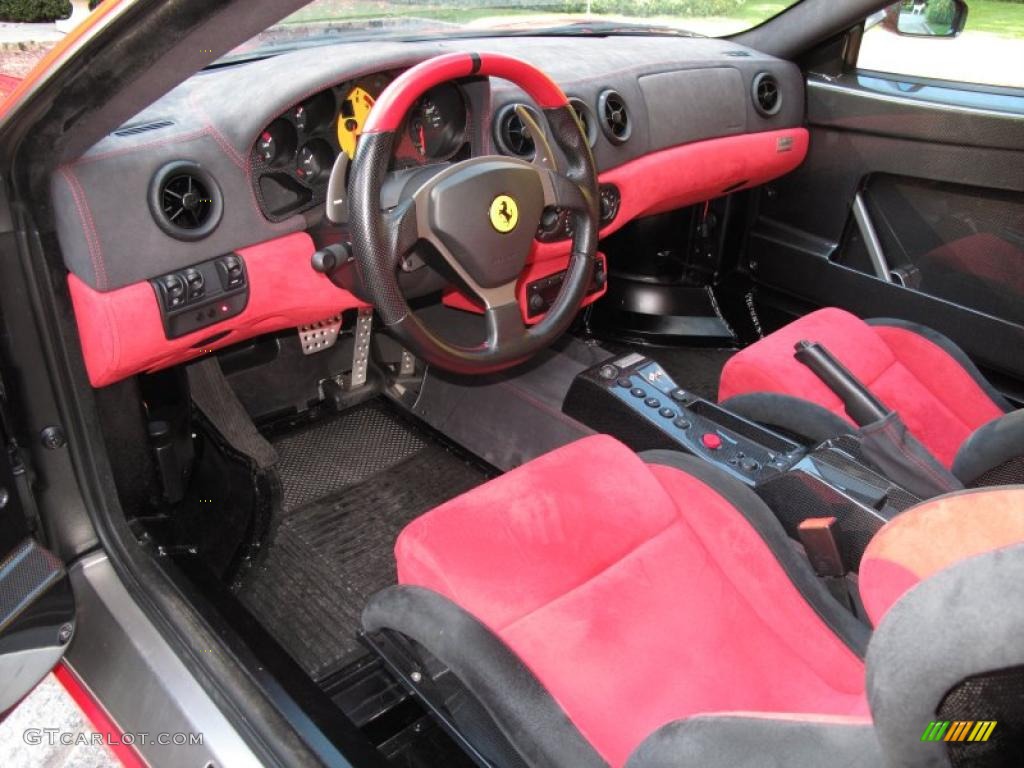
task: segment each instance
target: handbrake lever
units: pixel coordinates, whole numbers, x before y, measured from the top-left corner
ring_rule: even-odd
[[[795,358],[818,376],[827,387],[842,400],[846,411],[858,426],[865,426],[887,417],[891,412],[877,397],[820,343],[801,340],[795,344]]]
[[[795,344],[795,358],[810,369],[842,402],[851,419],[860,427],[861,449],[865,457],[888,478],[919,497],[928,498],[954,490],[963,489],[963,485],[907,429],[899,415],[887,407],[822,345],[816,342],[801,340]]]

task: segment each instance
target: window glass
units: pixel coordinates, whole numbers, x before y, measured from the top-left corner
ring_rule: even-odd
[[[977,84],[1024,88],[1024,0],[969,0],[966,21],[962,32],[953,37],[944,37],[954,10],[952,0],[905,0],[869,18],[859,52],[858,67],[867,70]]]
[[[329,39],[432,38],[527,34],[599,34],[692,33],[709,36],[730,35],[756,26],[795,4],[798,0],[395,0],[385,2],[374,0],[315,0],[238,49],[235,54],[267,51],[275,47],[322,43]]]

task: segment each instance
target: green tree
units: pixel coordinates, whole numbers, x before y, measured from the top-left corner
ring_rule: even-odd
[[[68,17],[71,13],[71,3],[67,0],[0,0],[0,20],[12,22],[47,22]]]

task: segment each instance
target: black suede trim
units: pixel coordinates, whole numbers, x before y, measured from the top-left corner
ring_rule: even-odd
[[[449,668],[468,691],[486,711],[505,738],[516,750],[523,761],[531,767],[563,766],[607,768],[607,764],[579,731],[545,688],[519,658],[494,634],[473,616],[439,593],[421,587],[400,585],[387,588],[373,596],[363,613],[362,624],[369,633],[389,628],[418,643]],[[619,706],[617,702],[608,702],[607,706]]]
[[[778,718],[717,714],[689,718],[664,725],[643,741],[626,762],[625,768],[755,768],[818,768],[822,766],[842,766],[846,768],[876,768],[884,763],[873,724],[804,721]]]
[[[968,438],[959,448],[953,463],[952,472],[965,483],[969,483],[986,472],[1016,457],[1024,456],[1024,410],[1016,410],[979,427]]]
[[[721,403],[721,407],[749,420],[775,428],[803,439],[810,444],[818,444],[841,435],[855,433],[856,427],[825,408],[809,401],[784,394],[761,392],[755,392],[734,396]]]
[[[919,741],[924,728],[932,719],[948,693],[967,677],[1024,664],[1024,645],[1019,641],[1024,634],[1024,543],[967,558],[940,571],[903,594],[884,616],[870,642],[867,660],[867,693],[879,740],[890,765],[949,765],[945,743]],[[972,715],[976,719],[988,719],[988,713],[980,710]]]
[[[1012,405],[984,376],[973,362],[961,348],[949,338],[935,330],[921,324],[894,318],[873,318],[865,320],[867,324],[875,326],[886,326],[903,329],[916,333],[940,347],[958,362],[993,402],[997,406],[1005,412],[1010,412],[1015,410]]]
[[[639,454],[644,461],[678,469],[696,478],[717,492],[737,509],[760,536],[794,585],[817,614],[855,654],[863,659],[870,637],[870,629],[839,604],[814,572],[808,561],[798,554],[775,514],[751,489],[705,461],[683,453],[665,450],[651,450]]]

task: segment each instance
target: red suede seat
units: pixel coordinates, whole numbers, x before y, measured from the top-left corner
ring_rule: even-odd
[[[635,747],[660,725],[698,713],[724,711],[806,712],[867,717],[863,664],[808,605],[759,536],[733,504],[695,477],[670,467],[647,464],[612,438],[598,435],[542,457],[414,521],[403,531],[396,548],[400,584],[427,587],[452,600],[480,620],[520,657],[584,735],[611,765],[622,765]]]
[[[406,526],[395,548],[400,583],[374,595],[362,617],[369,636],[403,650],[389,658],[489,763],[504,768],[658,768],[775,765],[789,768],[947,765],[954,746],[920,740],[930,720],[1000,720],[1002,742],[987,746],[988,754],[1024,744],[1024,729],[1011,724],[1024,647],[1013,641],[1024,629],[1024,488],[954,494],[916,507],[881,530],[870,547],[860,589],[877,628],[868,647],[868,629],[835,601],[788,542],[777,520],[751,490],[696,458],[661,450],[638,455],[607,436],[594,436],[558,449],[439,507]],[[926,557],[919,553],[940,527],[938,548]],[[967,507],[982,525],[965,526]]]
[[[814,373],[794,358],[794,344],[802,339],[821,343],[891,409],[899,413],[910,432],[947,468],[951,468],[961,446],[979,427],[1006,414],[1005,404],[998,403],[963,354],[937,342],[916,329],[889,320],[868,323],[841,309],[827,308],[806,315],[732,356],[722,371],[719,389],[719,401],[753,393],[778,393],[814,403],[851,422],[840,400]]]

